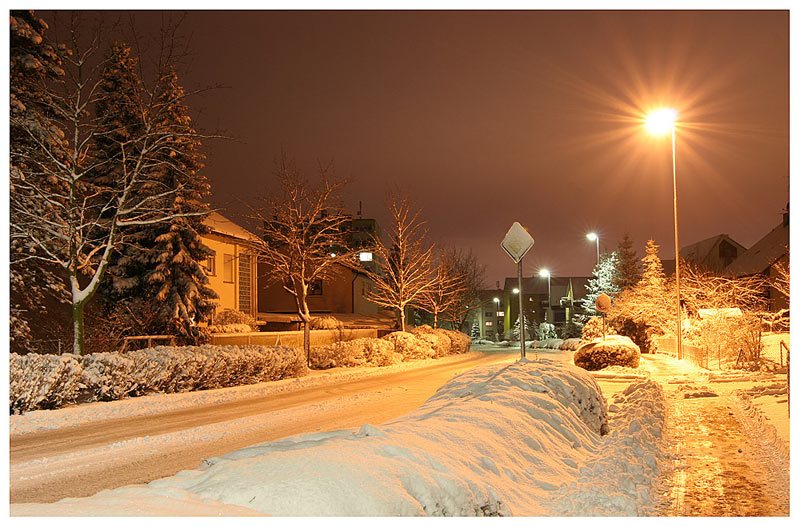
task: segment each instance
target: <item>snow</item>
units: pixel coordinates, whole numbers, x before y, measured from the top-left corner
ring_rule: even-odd
[[[241,449],[204,462],[201,467],[149,483],[101,492],[93,496],[47,504],[12,504],[13,515],[113,515],[129,513],[135,504],[137,515],[166,515],[205,511],[238,516],[244,511],[281,516],[531,515],[627,515],[645,513],[653,502],[651,487],[662,457],[660,435],[664,423],[663,394],[658,384],[648,380],[634,383],[614,399],[614,411],[608,415],[604,398],[590,373],[559,361],[544,359],[477,368],[454,378],[413,413],[377,427],[366,424],[359,429],[303,435]]]

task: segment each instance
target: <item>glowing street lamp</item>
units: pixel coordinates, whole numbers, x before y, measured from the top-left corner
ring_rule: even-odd
[[[653,111],[645,117],[645,125],[649,133],[657,136],[670,134],[672,143],[673,201],[674,227],[675,255],[676,297],[677,326],[676,330],[677,342],[677,359],[683,359],[682,344],[682,334],[680,295],[679,245],[677,188],[676,167],[676,129],[677,111],[668,107]]]
[[[545,314],[545,320],[548,321],[547,313],[551,312],[551,283],[550,279],[551,275],[548,269],[543,268],[539,272],[539,276],[543,278],[547,278],[548,286],[548,303],[547,310]]]
[[[599,237],[595,232],[591,232],[586,235],[586,238],[590,241],[594,241],[596,244],[596,263],[599,264]]]
[[[518,289],[520,288],[513,288],[512,291],[513,294],[518,294],[520,290]]]

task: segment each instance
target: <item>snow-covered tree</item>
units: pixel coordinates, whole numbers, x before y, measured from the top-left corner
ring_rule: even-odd
[[[355,265],[355,252],[347,247],[346,238],[350,218],[344,214],[339,197],[346,181],[335,176],[331,166],[320,166],[319,179],[316,183],[310,183],[292,161],[283,152],[276,162],[276,174],[279,184],[278,192],[265,197],[260,207],[254,211],[254,218],[261,225],[260,236],[261,241],[257,248],[259,259],[267,264],[268,279],[283,285],[283,289],[294,298],[298,315],[303,324],[305,357],[310,364],[310,334],[311,314],[308,302],[309,290],[312,284],[332,278],[344,270],[344,266]]]
[[[12,201],[25,206],[27,210],[43,218],[53,217],[59,204],[40,198],[41,193],[59,192],[60,182],[47,176],[47,166],[67,162],[68,157],[63,130],[51,123],[55,119],[52,95],[47,84],[64,76],[61,51],[47,39],[48,25],[32,11],[10,11],[10,184],[9,191]],[[66,302],[64,283],[57,275],[58,270],[39,259],[39,248],[28,240],[12,236],[10,246],[10,331],[11,349],[19,351],[32,351],[30,326],[32,313],[45,316],[45,297],[52,296]],[[12,224],[22,221],[19,207],[11,207],[10,218]]]
[[[608,253],[602,255],[600,261],[595,267],[593,271],[593,278],[589,279],[587,286],[587,292],[581,300],[584,316],[588,317],[596,315],[595,301],[600,294],[606,294],[613,299],[616,294],[620,291],[617,284],[617,275],[618,257],[616,252]]]
[[[625,232],[623,239],[618,244],[616,252],[618,261],[617,264],[617,270],[614,282],[617,290],[620,291],[630,288],[636,285],[641,277],[640,263],[633,247],[633,242],[630,237],[629,233]]]
[[[376,271],[367,271],[373,283],[373,288],[368,295],[369,300],[381,306],[394,309],[397,313],[400,330],[405,332],[405,311],[407,306],[417,304],[436,282],[436,276],[432,269],[433,245],[427,244],[424,223],[419,217],[419,211],[413,210],[407,198],[395,196],[390,199],[389,209],[391,220],[389,239],[385,241],[375,236],[373,249],[378,265]]]
[[[523,317],[518,316],[512,329],[512,338],[517,341],[521,340],[520,339],[520,325],[521,319],[524,319],[525,327],[525,335],[526,341],[533,340],[536,336],[536,327],[535,323],[528,314]]]
[[[470,334],[471,338],[479,338],[480,336],[480,327],[478,321],[474,321],[471,327]]]
[[[173,131],[157,126],[158,113],[145,106],[142,112],[142,127],[130,134],[118,135],[117,130],[103,127],[94,112],[110,94],[101,89],[103,82],[99,75],[105,68],[106,60],[96,60],[101,44],[101,38],[92,38],[87,47],[81,45],[85,40],[78,24],[72,24],[70,53],[62,52],[62,61],[66,74],[45,86],[47,96],[40,102],[47,107],[49,129],[63,135],[63,142],[55,144],[39,141],[34,131],[27,131],[27,138],[36,143],[39,153],[48,161],[35,167],[35,177],[11,177],[17,192],[11,192],[10,207],[12,211],[11,241],[31,248],[29,257],[57,270],[69,289],[73,324],[73,349],[76,354],[84,353],[84,311],[100,286],[113,254],[120,246],[122,228],[163,223],[182,215],[162,206],[176,194],[177,190],[165,188],[156,193],[142,194],[141,189],[159,185],[157,174],[169,163],[160,154],[164,145],[173,140]],[[116,143],[121,156],[114,161],[98,153],[96,147],[100,137]],[[113,181],[102,177],[112,162],[120,168]],[[40,180],[51,182],[48,186],[39,185]],[[42,211],[41,203],[48,203],[47,211]]]
[[[544,322],[540,324],[539,323],[537,331],[539,340],[544,340],[553,338],[557,338],[556,330],[554,324],[548,322]]]
[[[149,298],[156,315],[153,326],[138,330],[149,333],[174,332],[186,336],[192,335],[196,322],[207,320],[213,311],[216,294],[208,285],[208,278],[202,263],[212,254],[199,237],[209,231],[202,221],[209,210],[210,186],[207,179],[201,172],[204,157],[201,151],[202,145],[194,128],[185,103],[186,92],[180,84],[175,68],[168,68],[159,79],[153,94],[154,100],[150,111],[156,112],[155,126],[171,132],[171,136],[153,156],[163,159],[154,179],[155,187],[140,189],[143,194],[158,195],[166,189],[174,190],[159,206],[174,213],[174,217],[169,221],[158,224],[123,228],[122,237],[125,242],[119,256],[108,269],[114,298]],[[127,57],[129,50],[115,47],[115,52]],[[112,73],[120,68],[111,68]]]

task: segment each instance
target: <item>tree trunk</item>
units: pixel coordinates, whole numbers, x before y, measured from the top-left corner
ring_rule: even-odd
[[[434,310],[433,317],[433,328],[436,329],[438,328],[438,310]]]
[[[73,353],[77,355],[84,355],[84,310],[85,302],[72,303],[73,330],[74,334],[73,343]]]
[[[401,331],[405,332],[405,311],[404,307],[399,308],[400,326]]]
[[[310,360],[310,318],[308,315],[307,318],[304,322],[304,341],[303,345],[305,354],[307,359],[307,365],[310,369],[311,365]]]

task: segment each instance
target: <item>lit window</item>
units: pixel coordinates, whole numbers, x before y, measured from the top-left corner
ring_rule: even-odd
[[[487,326],[493,326],[493,321],[486,321],[485,324]]]
[[[497,311],[496,314],[497,317],[503,317],[504,315],[504,311]]]
[[[359,260],[362,262],[369,262],[373,261],[373,254],[370,252],[360,252],[359,255]]]
[[[234,256],[229,254],[223,254],[223,282],[234,282]]]

